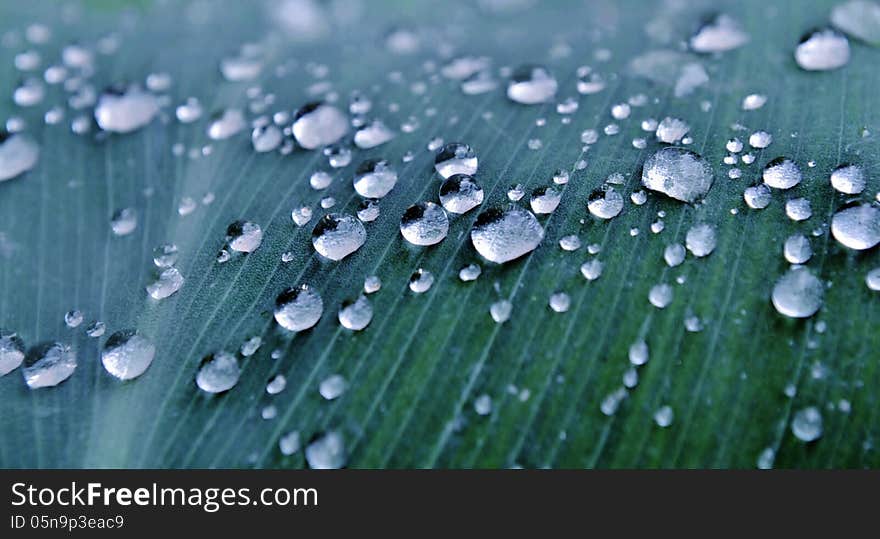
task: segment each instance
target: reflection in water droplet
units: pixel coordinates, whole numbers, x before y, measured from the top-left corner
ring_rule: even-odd
[[[196,384],[202,391],[212,394],[222,393],[231,389],[238,383],[241,373],[239,365],[235,356],[224,351],[220,351],[204,358],[196,375]]]
[[[109,337],[104,346],[101,356],[102,363],[107,372],[121,380],[130,380],[138,377],[145,372],[152,362],[155,355],[155,345],[132,329],[118,331]]]

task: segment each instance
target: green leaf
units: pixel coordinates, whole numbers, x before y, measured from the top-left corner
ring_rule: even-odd
[[[91,47],[111,31],[120,38],[118,52],[96,55],[95,88],[167,71],[173,80],[163,118],[132,134],[99,137],[71,133],[72,111],[61,88],[50,87],[42,104],[26,109],[0,101],[0,117],[21,116],[43,151],[35,169],[0,185],[0,328],[18,333],[28,346],[55,340],[74,347],[80,363],[72,377],[57,387],[30,391],[17,370],[0,379],[0,467],[304,467],[303,450],[285,457],[277,446],[283,434],[298,430],[304,443],[329,429],[342,433],[350,467],[752,467],[768,447],[778,467],[876,467],[880,374],[880,307],[877,294],[864,285],[867,271],[880,265],[878,249],[853,254],[829,235],[830,215],[847,200],[831,190],[827,176],[841,162],[859,163],[868,173],[867,202],[880,190],[879,51],[852,39],[850,64],[833,72],[801,72],[792,52],[805,30],[827,23],[832,2],[731,2],[723,6],[752,36],[744,47],[716,56],[684,56],[705,66],[710,81],[678,98],[666,72],[650,81],[632,74],[630,60],[649,51],[676,50],[716,3],[588,2],[537,3],[523,10],[484,10],[507,2],[320,3],[327,34],[308,41],[263,3],[136,3],[137,9],[119,11],[107,2],[89,2],[61,11],[51,2],[0,5],[0,34],[20,36],[36,20],[52,28],[52,41],[36,46],[8,38],[0,52],[0,84],[8,97],[23,75],[13,67],[14,55],[33,46],[46,66],[59,62],[61,48],[74,40]],[[414,248],[399,236],[399,218],[411,203],[437,199],[439,184],[427,144],[432,137],[469,143],[477,152],[486,208],[507,203],[506,191],[516,182],[530,190],[549,184],[557,168],[572,171],[559,209],[542,220],[546,238],[534,253],[500,267],[480,259],[468,237],[479,209],[452,219],[448,238],[434,247]],[[322,65],[342,106],[356,89],[374,100],[371,114],[397,130],[412,115],[420,126],[375,149],[355,151],[351,166],[332,171],[321,151],[255,154],[245,132],[226,141],[209,141],[204,132],[209,114],[228,106],[246,107],[252,85],[276,96],[267,114],[304,105]],[[691,125],[691,146],[715,167],[715,183],[703,204],[687,205],[651,194],[643,206],[627,203],[618,218],[600,222],[586,211],[587,198],[612,172],[624,175],[624,198],[639,187],[641,163],[660,146],[639,122],[667,116],[683,118]],[[360,250],[338,263],[319,258],[309,242],[323,196],[336,198],[335,211],[353,214],[360,202],[350,183],[357,163],[378,156],[392,161],[400,176]],[[494,68],[537,62],[549,66],[560,82],[559,98],[579,97],[579,109],[568,117],[556,113],[555,105],[522,106],[505,99],[502,88],[484,95],[464,96],[457,84],[432,73],[450,52],[491,57]],[[807,234],[815,254],[807,265],[828,285],[822,310],[808,320],[790,320],[776,313],[769,299],[773,283],[787,268],[781,244],[794,231]],[[99,350],[110,334],[133,328],[156,344],[156,359],[142,377],[121,383],[102,369]],[[221,350],[235,353],[253,335],[264,339],[256,355],[241,359],[242,379],[230,392],[209,398],[193,381],[202,357]],[[283,289],[306,282],[322,294],[325,310],[316,328],[293,335],[272,320],[274,299]],[[805,173],[801,186],[774,195],[766,210],[749,210],[741,193],[777,155],[793,158]],[[710,256],[667,268],[662,252],[698,221],[715,225],[719,244]],[[177,267],[187,280],[179,292],[159,302],[144,292],[154,276],[152,248],[170,242],[180,247]],[[258,81],[224,82],[217,64],[247,42],[263,43],[268,61]],[[382,279],[371,324],[361,332],[346,331],[336,320],[338,307],[359,295],[366,275]],[[758,129],[773,133],[774,140],[736,180],[727,178],[725,142]],[[639,382],[611,417],[599,411],[603,398],[621,387],[629,346],[641,337],[650,347],[650,361],[638,370]],[[265,237],[258,251],[217,264],[227,225],[240,218],[260,224]],[[791,417],[806,406],[818,406],[825,424],[822,437],[809,445],[791,435]],[[404,56],[388,50],[383,36],[394,26],[416,31],[422,49]],[[595,95],[577,96],[575,68],[585,64],[607,77],[608,87]],[[128,206],[139,212],[138,228],[129,236],[114,237],[109,226],[112,213]],[[191,96],[201,99],[207,114],[193,125],[176,122],[172,108]],[[601,245],[602,277],[589,283],[579,273],[589,244]],[[797,195],[810,199],[814,216],[799,224],[785,217],[784,201]],[[317,392],[320,381],[333,374],[345,376],[350,389],[330,402]],[[662,311],[648,304],[648,291],[659,282],[672,284],[675,298]],[[611,118],[610,107],[640,93],[649,98],[624,121]],[[431,271],[436,281],[424,295],[408,290],[409,277],[418,267]],[[309,188],[309,175],[320,167],[331,171],[335,181],[322,193]],[[514,309],[506,324],[494,323],[488,307],[500,299],[510,299]],[[310,224],[296,228],[289,214],[298,203],[316,208]],[[199,201],[209,192],[216,198],[183,218],[177,211],[184,196]],[[555,314],[547,301],[558,290],[571,295],[570,310]],[[741,111],[741,99],[752,92],[769,97],[760,110]],[[45,125],[42,115],[54,104],[67,109],[61,125]],[[472,262],[484,269],[476,282],[460,282],[457,271]],[[577,233],[585,246],[572,253],[558,248],[560,237]],[[285,391],[270,397],[265,383],[279,372],[288,379]],[[78,329],[65,327],[64,312],[80,308],[87,319]],[[653,414],[664,405],[675,413],[671,426],[658,428]],[[90,339],[83,328],[94,319],[107,323],[105,336]],[[492,413],[479,416],[473,406],[480,395],[492,397]],[[583,153],[580,133],[598,129],[599,140]],[[687,332],[684,320],[699,316],[703,331]],[[175,143],[201,155],[194,158],[173,155]],[[278,408],[274,420],[259,417],[268,404]],[[620,124],[617,136],[601,134],[609,123]],[[655,235],[650,225],[660,219],[666,227]],[[632,146],[639,136],[648,139],[644,150]]]

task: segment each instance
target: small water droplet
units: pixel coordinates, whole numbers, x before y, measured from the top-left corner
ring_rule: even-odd
[[[33,168],[37,163],[40,152],[40,147],[30,136],[22,134],[11,134],[0,128],[0,182],[11,179]]]
[[[306,448],[305,453],[306,460],[310,468],[315,469],[339,469],[346,465],[348,458],[347,452],[342,434],[336,431],[330,431],[312,441]]]
[[[623,208],[624,202],[623,197],[611,187],[604,187],[593,191],[589,196],[587,206],[590,213],[596,217],[605,220],[613,218],[620,214]]]
[[[476,280],[481,274],[482,270],[480,266],[476,264],[470,264],[463,267],[459,270],[459,279],[464,282],[468,282]]]
[[[704,223],[695,225],[688,230],[685,243],[688,250],[697,257],[705,257],[712,253],[715,248],[717,243],[714,226]]]
[[[812,215],[811,205],[808,199],[800,197],[802,198],[795,198],[787,200],[785,206],[786,215],[792,220],[797,222],[809,219]]]
[[[571,300],[569,295],[563,292],[556,292],[550,296],[549,303],[550,308],[555,312],[560,313],[568,312],[571,304]]]
[[[112,88],[102,93],[95,108],[94,115],[96,121],[102,130],[119,133],[127,133],[138,129],[150,123],[159,111],[159,102],[154,95],[141,89],[139,86],[134,85],[123,89]]]
[[[207,129],[207,135],[212,140],[222,140],[230,138],[247,127],[247,123],[241,110],[237,109],[231,108],[214,115]]]
[[[671,302],[673,298],[673,290],[671,286],[665,283],[661,283],[654,286],[650,289],[648,297],[651,304],[660,309],[667,307]]]
[[[177,268],[169,267],[160,272],[158,279],[147,286],[146,290],[151,297],[156,300],[160,300],[168,297],[175,293],[181,288],[184,283],[184,279]]]
[[[786,239],[783,249],[784,258],[791,264],[804,264],[812,257],[812,249],[807,237],[802,234],[798,233],[790,236]]]
[[[105,324],[100,321],[95,321],[86,328],[86,335],[92,338],[97,338],[103,336],[105,332],[106,328]]]
[[[874,45],[880,44],[880,5],[873,1],[863,0],[852,0],[835,5],[831,13],[831,21],[835,27],[855,38]]]
[[[628,358],[631,364],[635,366],[640,366],[646,364],[649,359],[649,349],[647,344],[642,338],[631,344],[628,350]]]
[[[309,222],[313,214],[313,212],[311,208],[307,206],[304,206],[293,209],[291,213],[291,217],[294,222],[297,226],[302,226]]]
[[[880,267],[871,270],[867,272],[865,279],[866,284],[869,289],[873,291],[880,291]]]
[[[674,413],[671,407],[667,405],[664,405],[657,410],[654,414],[654,420],[657,425],[662,428],[669,427],[672,423],[674,419]]]
[[[397,173],[387,160],[381,159],[371,159],[363,162],[359,165],[355,173],[353,183],[355,191],[364,198],[379,199],[385,196],[393,189],[397,182],[398,178]]]
[[[376,147],[391,141],[397,134],[383,122],[381,120],[375,119],[359,127],[355,133],[353,140],[356,146],[361,149],[368,149]]]
[[[253,336],[245,341],[240,348],[240,352],[243,357],[249,357],[255,354],[262,345],[262,338],[258,336]]]
[[[838,167],[831,173],[830,180],[832,187],[837,191],[844,194],[859,194],[865,189],[867,180],[862,168],[858,165],[852,165],[846,164]]]
[[[763,209],[768,206],[772,199],[772,195],[770,189],[763,183],[746,188],[743,194],[744,200],[749,207],[753,209]]]
[[[811,442],[816,440],[822,436],[823,432],[823,419],[821,413],[817,407],[813,406],[809,406],[802,409],[795,413],[791,425],[791,430],[795,437],[804,442]]]
[[[341,325],[345,328],[354,331],[360,331],[367,327],[372,319],[373,315],[373,308],[369,300],[363,294],[354,301],[344,303],[338,313],[338,319]]]
[[[669,267],[676,267],[684,262],[686,255],[686,250],[684,246],[678,243],[667,245],[664,251],[664,260]]]
[[[199,388],[206,393],[215,394],[226,392],[231,389],[238,383],[241,373],[238,361],[235,356],[227,352],[221,351],[205,357],[202,361],[196,376],[196,383]]]
[[[259,153],[263,153],[273,151],[281,145],[283,136],[281,130],[275,125],[270,124],[257,127],[253,129],[251,138],[254,150]]]
[[[76,328],[82,323],[83,319],[83,313],[80,311],[75,309],[65,313],[64,320],[67,327],[72,328]]]
[[[589,281],[593,281],[597,279],[601,276],[604,266],[602,262],[597,259],[593,259],[585,262],[580,266],[580,271],[584,278]]]
[[[16,333],[7,331],[0,329],[0,377],[4,376],[21,365],[25,357],[25,349],[24,342]]]
[[[490,304],[490,315],[495,322],[500,324],[506,322],[509,318],[512,310],[512,306],[511,302],[505,299]]]
[[[690,49],[699,53],[717,53],[736,49],[746,44],[749,40],[749,36],[738,22],[730,16],[722,13],[706,20],[689,40]]]
[[[679,142],[684,136],[688,134],[690,127],[685,121],[677,118],[665,117],[658,125],[656,129],[655,136],[660,141],[669,144],[673,144]]]
[[[138,220],[137,217],[137,212],[132,208],[124,208],[115,212],[111,219],[111,228],[114,235],[119,236],[124,236],[130,234],[136,229]]]
[[[750,111],[760,109],[765,104],[767,100],[767,96],[760,94],[750,94],[743,98],[741,106],[742,110],[746,111]]]
[[[546,67],[535,65],[524,65],[515,69],[511,75],[507,88],[507,97],[515,102],[528,105],[538,104],[548,102],[554,98],[558,88],[558,82]]]
[[[430,289],[434,282],[434,276],[430,271],[420,268],[414,272],[410,278],[409,283],[409,287],[412,292],[419,294],[426,292]]]
[[[247,253],[256,251],[260,246],[262,242],[263,236],[262,230],[259,225],[248,221],[239,220],[234,222],[228,226],[226,234],[228,246],[233,250],[238,252]]]

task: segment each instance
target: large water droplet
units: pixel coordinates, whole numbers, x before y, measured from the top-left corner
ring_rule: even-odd
[[[456,174],[462,174],[471,175],[475,174],[478,166],[478,159],[474,151],[470,146],[460,143],[448,143],[438,152],[435,158],[435,169],[443,178],[448,178]]]
[[[305,454],[306,460],[310,468],[315,469],[338,469],[345,466],[348,458],[348,456],[342,434],[336,431],[330,431],[311,442],[305,449]]]
[[[25,355],[25,349],[23,341],[16,333],[7,331],[0,329],[0,376],[4,376],[18,367],[23,362]]]
[[[344,328],[355,331],[360,331],[367,327],[372,319],[373,315],[373,307],[369,300],[363,294],[353,302],[344,303],[338,314],[338,319],[340,323]]]
[[[95,119],[102,130],[120,133],[127,133],[138,129],[150,123],[159,111],[159,103],[157,98],[152,94],[143,90],[138,86],[132,86],[125,89],[111,89],[104,92],[99,98],[94,113]]]
[[[859,165],[852,165],[846,164],[838,167],[831,173],[830,180],[832,187],[840,193],[849,194],[859,194],[865,189],[867,181],[864,171]]]
[[[35,346],[27,352],[22,370],[25,381],[30,389],[56,386],[70,377],[77,367],[76,353],[69,346],[58,343],[44,343]]]
[[[790,159],[783,157],[779,157],[769,162],[765,167],[762,176],[764,183],[770,187],[778,189],[789,189],[799,184],[802,178],[801,172],[797,164]]]
[[[712,168],[708,161],[692,151],[683,148],[669,147],[657,151],[644,163],[642,175],[642,184],[648,189],[662,193],[672,198],[689,203],[694,202],[706,196],[713,183],[713,173]]]
[[[101,356],[103,366],[111,375],[122,380],[130,380],[138,377],[143,374],[153,361],[155,353],[155,347],[152,342],[140,335],[135,330],[129,329],[116,332],[105,343]]]
[[[309,285],[304,284],[294,288],[290,288],[281,293],[276,299],[276,305],[274,311],[274,319],[285,329],[298,332],[311,328],[319,321],[323,313],[323,301],[320,295]]]
[[[705,53],[712,53],[728,51],[740,47],[749,41],[749,36],[735,19],[725,14],[718,14],[706,21],[690,39],[690,48],[696,52]]]
[[[821,413],[817,407],[813,406],[809,406],[800,410],[794,414],[791,425],[791,430],[795,437],[804,442],[811,442],[816,440],[822,436],[823,432],[823,419]]]
[[[0,127],[0,182],[11,179],[29,170],[35,166],[39,157],[40,149],[37,143],[28,135],[20,134],[9,134]]]
[[[831,13],[831,21],[833,25],[853,37],[875,45],[880,44],[880,4],[874,1],[866,0],[851,0],[834,6]]]
[[[880,243],[880,208],[870,204],[861,204],[840,210],[833,215],[831,223],[831,233],[837,241],[846,247],[856,250],[864,250],[869,249]]]
[[[446,179],[440,187],[439,196],[442,205],[448,212],[458,214],[463,214],[478,206],[482,203],[484,194],[483,190],[473,177],[466,174],[454,174]]]
[[[492,208],[479,215],[470,233],[472,243],[479,254],[489,261],[497,263],[504,263],[518,258],[534,250],[541,242],[544,236],[544,230],[533,213],[512,205],[506,209]]]
[[[443,208],[431,202],[423,202],[409,207],[401,218],[400,227],[401,233],[408,242],[420,246],[427,246],[437,244],[447,236],[449,225],[448,216]]]
[[[837,69],[849,63],[850,53],[849,42],[845,35],[829,26],[825,28],[815,29],[803,35],[795,51],[795,58],[797,63],[802,69],[810,71],[821,71]]]
[[[508,98],[518,103],[530,105],[548,102],[554,98],[558,87],[558,82],[546,67],[535,65],[523,65],[513,71],[507,89]]]
[[[211,394],[221,393],[230,390],[238,383],[241,373],[239,365],[235,356],[225,351],[220,351],[204,358],[196,375],[196,384],[201,390]]]
[[[292,126],[292,132],[298,144],[302,147],[310,150],[335,143],[339,140],[348,132],[349,124],[347,116],[336,107],[319,102],[313,102],[305,105],[296,112]]]
[[[262,242],[263,234],[260,226],[252,222],[240,220],[234,222],[227,227],[227,241],[230,248],[238,252],[248,253],[253,252],[259,248]]]
[[[394,187],[397,181],[398,177],[397,173],[391,165],[385,159],[371,159],[365,161],[358,166],[353,180],[354,188],[359,195],[366,198],[379,199],[387,195]]]
[[[795,266],[778,279],[772,291],[772,302],[777,311],[785,316],[793,318],[805,318],[814,315],[822,305],[824,289],[823,283],[804,266]]]
[[[590,213],[596,217],[603,219],[610,219],[615,217],[623,210],[624,200],[622,195],[607,185],[606,187],[594,190],[589,197],[587,206]]]

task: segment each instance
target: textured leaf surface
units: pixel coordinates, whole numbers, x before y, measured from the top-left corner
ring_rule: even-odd
[[[324,65],[342,103],[354,89],[372,96],[375,116],[396,128],[412,114],[421,127],[373,150],[359,151],[324,193],[311,190],[307,179],[327,162],[319,152],[255,154],[246,134],[211,144],[212,154],[195,159],[172,155],[175,142],[197,150],[206,144],[205,119],[193,125],[158,120],[138,132],[99,139],[70,133],[71,111],[60,126],[44,126],[41,115],[65,96],[52,88],[41,106],[21,111],[6,97],[0,103],[0,119],[20,114],[43,149],[38,167],[0,187],[0,327],[18,332],[28,345],[54,339],[74,346],[80,361],[75,375],[57,388],[29,392],[18,370],[0,379],[0,466],[9,467],[305,467],[303,452],[282,457],[277,440],[288,431],[299,430],[304,441],[329,428],[343,432],[352,467],[752,467],[765,447],[776,451],[776,467],[877,467],[880,304],[864,282],[866,271],[880,265],[878,249],[853,255],[828,235],[829,216],[846,200],[828,185],[829,172],[841,162],[860,162],[868,173],[867,201],[880,189],[880,51],[853,41],[850,65],[834,72],[799,71],[791,54],[803,31],[827,22],[832,2],[734,2],[726,6],[752,36],[746,47],[715,57],[699,57],[711,80],[688,97],[674,98],[672,86],[631,76],[626,67],[633,56],[662,48],[676,49],[717,1],[675,10],[672,2],[551,2],[521,12],[486,14],[474,3],[366,3],[352,20],[329,19],[329,36],[303,43],[260,3],[139,4],[129,12],[98,1],[59,11],[51,1],[0,5],[0,32],[21,31],[34,20],[53,28],[53,40],[39,48],[47,66],[70,40],[88,44],[114,30],[122,40],[118,53],[97,57],[95,88],[165,70],[172,75],[171,104],[196,95],[210,111],[247,104],[246,89],[257,84],[277,97],[269,111],[294,109],[308,101],[313,65]],[[542,219],[547,237],[532,255],[500,267],[482,262],[467,238],[477,210],[453,219],[448,239],[431,248],[412,248],[401,239],[397,224],[406,206],[436,197],[439,185],[426,144],[434,136],[470,144],[478,153],[486,207],[504,203],[509,186],[543,187],[559,167],[574,171],[557,212]],[[695,149],[714,165],[717,179],[704,204],[690,206],[654,196],[605,223],[586,213],[587,195],[615,171],[625,176],[624,196],[638,188],[641,163],[659,146],[638,124],[669,114],[689,121]],[[583,97],[566,125],[551,104],[524,108],[505,99],[502,91],[465,97],[456,84],[425,72],[426,60],[442,65],[446,51],[492,57],[494,68],[535,61],[547,64],[560,80],[559,97],[575,96],[575,69],[585,63],[609,78],[607,89]],[[339,263],[319,259],[308,240],[325,195],[336,197],[335,211],[353,213],[359,201],[350,184],[354,166],[367,157],[389,158],[402,178],[370,225],[365,247]],[[823,309],[809,321],[784,319],[768,300],[774,280],[787,269],[781,243],[794,231],[813,232],[811,268],[829,284]],[[100,346],[111,332],[133,327],[156,342],[157,358],[142,378],[121,384],[100,367]],[[234,351],[255,334],[265,339],[256,355],[242,360],[242,380],[230,393],[208,399],[192,382],[201,357],[218,350]],[[326,313],[314,329],[291,337],[271,321],[274,298],[284,288],[306,282],[322,292]],[[758,179],[764,163],[784,155],[800,163],[806,180],[792,192],[776,192],[767,210],[747,209],[741,192]],[[185,286],[171,297],[156,303],[143,290],[152,277],[151,249],[167,241],[178,245]],[[718,227],[715,253],[671,269],[663,264],[663,250],[699,221]],[[264,41],[270,60],[258,82],[223,82],[217,63],[248,41]],[[725,141],[756,129],[768,130],[776,139],[736,181],[726,178]],[[335,316],[341,301],[355,298],[370,273],[382,277],[382,290],[370,297],[376,313],[368,329],[355,334],[340,327]],[[652,358],[640,371],[640,382],[611,418],[599,412],[602,399],[621,385],[629,345],[643,336]],[[266,236],[258,252],[216,265],[227,224],[242,217],[261,224]],[[569,233],[601,246],[604,275],[590,284],[578,273],[587,251],[563,252],[557,241]],[[813,444],[800,443],[788,430],[794,411],[813,404],[822,410],[825,434]],[[422,49],[411,55],[392,54],[382,40],[394,24],[421,32]],[[97,340],[64,326],[63,314],[74,307],[107,324],[107,335]],[[0,87],[8,97],[21,76],[12,65],[21,45],[0,48]],[[132,236],[112,236],[109,216],[122,207],[136,207],[141,219]],[[351,387],[339,400],[325,401],[317,391],[318,382],[334,372],[344,375]],[[785,218],[784,200],[803,195],[812,202],[813,217],[802,224]],[[641,92],[650,98],[626,120],[612,120],[609,107]],[[412,294],[406,284],[416,268],[429,269],[437,279],[427,294]],[[615,122],[621,129],[582,152],[579,133]],[[652,285],[672,283],[675,299],[662,311],[646,300]],[[198,200],[211,191],[216,201],[182,218],[176,211],[183,196]],[[291,223],[290,210],[301,202],[315,207],[316,217],[302,229]],[[507,324],[494,324],[488,306],[505,297],[515,306]],[[571,294],[571,309],[558,315],[548,308],[548,297],[557,290]],[[744,113],[740,100],[753,91],[769,96],[764,108]],[[263,388],[275,372],[287,376],[287,390],[271,398]],[[460,283],[457,270],[475,261],[484,267],[477,282]],[[676,418],[667,429],[654,424],[654,411],[669,404]],[[492,414],[477,416],[473,400],[483,393],[493,398]],[[683,319],[694,314],[705,323],[699,333],[686,332]],[[358,3],[333,2],[324,7],[344,14]],[[264,421],[259,414],[268,403],[277,406],[278,417]],[[662,210],[666,229],[657,235],[649,229]],[[275,77],[273,66],[292,61],[287,77]],[[648,136],[647,149],[634,149],[632,139]],[[849,414],[837,409],[841,398],[852,404]],[[783,391],[790,383],[798,389],[791,399]]]

